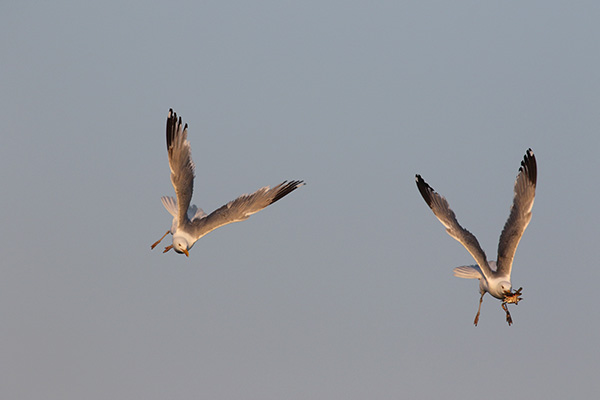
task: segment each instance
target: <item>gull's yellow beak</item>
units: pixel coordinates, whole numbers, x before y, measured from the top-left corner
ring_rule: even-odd
[[[187,249],[183,249],[183,251],[187,258],[188,256],[189,258],[189,253]]]

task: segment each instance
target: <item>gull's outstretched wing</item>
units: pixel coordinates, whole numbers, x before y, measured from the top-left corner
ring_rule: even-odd
[[[436,192],[426,183],[420,175],[416,175],[416,184],[422,196],[435,215],[446,228],[447,233],[462,244],[474,258],[485,276],[490,277],[492,273],[489,267],[485,253],[482,249],[474,235],[460,225],[457,220],[455,214],[450,208],[447,200]]]
[[[509,217],[504,227],[499,240],[497,265],[498,267],[497,274],[510,276],[511,272],[514,255],[520,240],[531,219],[531,212],[534,201],[537,176],[537,166],[535,157],[532,150],[528,149],[519,169],[514,188],[514,198]]]
[[[189,141],[187,139],[187,124],[182,128],[181,118],[177,119],[177,114],[170,108],[166,126],[166,139],[169,163],[171,171],[171,181],[175,190],[177,198],[178,213],[177,217],[178,225],[181,226],[189,221],[187,214],[193,191],[194,169],[194,164],[191,158],[191,149]]]
[[[251,194],[247,194],[243,195],[221,207],[205,217],[191,222],[189,228],[186,228],[196,240],[215,229],[227,224],[245,220],[251,215],[261,210],[277,201],[303,185],[303,181],[284,182],[272,188],[264,187]]]

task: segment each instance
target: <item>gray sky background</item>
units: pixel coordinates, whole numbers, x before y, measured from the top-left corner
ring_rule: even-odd
[[[597,292],[600,273],[597,264],[600,126],[600,6],[599,2],[511,1],[364,1],[218,1],[195,2],[109,1],[9,2],[0,16],[2,143],[0,147],[2,278],[0,282],[0,397],[8,399],[228,399],[557,398],[591,398],[600,393]],[[478,328],[472,325],[479,297],[477,282],[452,277],[452,267],[474,263],[467,251],[446,234],[418,193],[413,176],[418,172],[451,203],[462,225],[476,234],[490,259],[495,259],[498,236],[507,217],[518,167],[528,146],[536,153],[539,175],[533,218],[518,249],[513,271],[513,287],[523,287],[524,302],[510,307],[515,325],[508,327],[499,301],[486,295]],[[189,258],[148,248],[169,228],[172,219],[160,203],[160,195],[173,195],[165,146],[165,120],[170,106],[187,121],[197,177],[193,202],[209,212],[235,197],[287,179],[304,179],[308,185],[244,222],[223,227],[196,243]]]

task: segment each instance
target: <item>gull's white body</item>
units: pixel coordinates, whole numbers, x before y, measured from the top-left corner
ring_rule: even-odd
[[[446,199],[433,190],[423,179],[420,175],[416,176],[417,187],[424,199],[435,215],[446,228],[447,233],[462,244],[466,248],[476,261],[476,265],[458,267],[454,269],[454,276],[469,279],[479,279],[481,295],[479,305],[479,309],[475,319],[475,325],[477,325],[482,300],[485,293],[489,293],[494,297],[503,300],[502,307],[506,312],[509,325],[513,323],[505,303],[518,303],[521,289],[512,294],[511,271],[515,252],[522,235],[531,219],[531,212],[534,201],[537,177],[537,166],[535,157],[531,149],[528,149],[520,168],[515,182],[513,203],[509,217],[500,236],[497,261],[489,261],[474,235],[460,225],[457,220]]]
[[[302,181],[284,182],[272,188],[264,187],[251,194],[243,195],[207,215],[202,209],[190,204],[192,196],[195,166],[191,158],[191,148],[187,136],[187,124],[182,126],[181,118],[177,119],[177,114],[171,109],[167,118],[166,133],[168,155],[171,174],[171,181],[176,193],[176,198],[163,196],[161,200],[166,209],[173,217],[171,228],[167,231],[164,236],[150,247],[154,248],[170,232],[173,236],[173,244],[165,248],[165,253],[172,248],[177,252],[189,256],[189,251],[196,241],[213,230],[227,224],[244,220],[253,214],[282,198],[304,184]]]
[[[176,238],[179,243],[177,247],[182,248],[186,247],[188,251],[198,239],[194,239],[193,236],[183,229],[179,229],[178,214],[177,201],[174,197],[162,196],[161,200],[165,208],[173,217],[172,225],[169,232],[173,233],[173,241],[175,244]],[[191,222],[205,217],[208,215],[201,209],[194,205],[193,205],[188,208],[187,217]]]
[[[502,274],[498,274],[496,261],[488,261],[488,267],[492,274],[484,275],[478,265],[474,265],[458,267],[454,269],[454,276],[467,279],[479,279],[480,293],[488,293],[494,297],[503,300],[507,291],[511,291],[512,287],[511,279],[510,275]]]

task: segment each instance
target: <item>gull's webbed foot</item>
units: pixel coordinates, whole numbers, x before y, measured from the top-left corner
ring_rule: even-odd
[[[501,305],[504,310],[506,313],[506,320],[509,325],[510,326],[511,326],[513,322],[509,311],[507,307],[505,302],[504,301]]]
[[[166,236],[170,233],[170,230],[168,230],[160,239],[151,245],[151,249],[154,249],[164,238]]]
[[[479,303],[478,310],[476,316],[474,320],[474,325],[477,326],[479,319],[481,306],[485,292],[484,291],[481,295]]]

